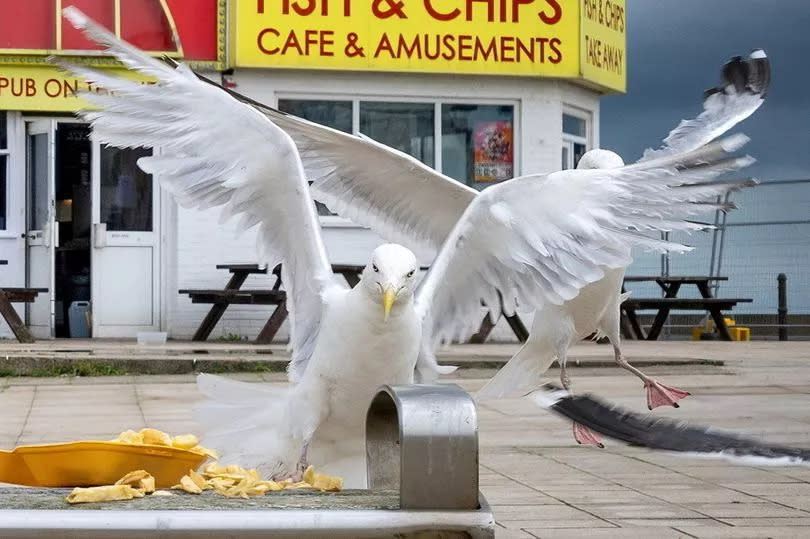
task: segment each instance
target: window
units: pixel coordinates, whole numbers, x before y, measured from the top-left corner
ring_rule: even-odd
[[[431,167],[435,167],[435,145],[434,141],[435,129],[434,121],[435,107],[433,103],[363,102],[359,102],[359,132],[373,139],[410,155]]]
[[[562,151],[562,158],[561,169],[570,169],[575,168],[581,158],[587,150],[588,144],[588,119],[583,115],[564,111],[562,121],[563,132]]]
[[[0,230],[6,230],[7,226],[7,212],[8,186],[8,150],[7,121],[5,112],[0,111]]]
[[[515,105],[444,102],[406,102],[359,100],[292,99],[282,98],[277,101],[279,110],[342,131],[362,134],[405,153],[457,180],[478,189],[482,189],[493,183],[510,179],[515,176]],[[319,216],[333,215],[326,207],[317,202]]]
[[[100,208],[101,222],[107,223],[107,229],[113,231],[152,231],[153,185],[152,176],[143,172],[137,165],[138,158],[151,155],[151,150],[142,148],[130,149],[121,149],[102,145],[101,154]]]
[[[442,117],[441,144],[443,173],[457,180],[477,188],[482,188],[492,183],[514,178],[513,153],[513,107],[499,105],[443,104],[441,110]]]
[[[352,133],[352,101],[303,100],[281,99],[278,102],[278,109],[301,118],[338,130],[348,133]]]
[[[352,133],[353,115],[353,105],[351,101],[302,100],[288,99],[278,99],[278,109],[301,118],[338,130],[348,133]],[[318,215],[323,216],[336,215],[325,205],[315,200]]]

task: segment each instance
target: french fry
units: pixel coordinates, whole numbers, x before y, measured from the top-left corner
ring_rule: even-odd
[[[193,470],[189,470],[188,476],[194,484],[198,486],[202,490],[207,490],[212,488],[207,482],[205,478]]]
[[[183,449],[191,449],[199,446],[199,439],[194,435],[192,434],[176,435],[171,440],[171,445],[178,448]]]
[[[155,491],[155,480],[153,476],[144,470],[137,470],[127,474],[116,482],[115,485],[129,485],[147,494],[151,493]]]
[[[183,490],[186,492],[194,494],[198,494],[202,493],[202,488],[197,485],[188,475],[184,475],[180,480],[179,484],[170,488],[175,489]]]
[[[72,504],[81,503],[128,500],[143,497],[144,493],[127,485],[122,484],[120,485],[113,485],[84,488],[77,487],[66,497],[66,501]]]
[[[120,433],[116,439],[110,440],[112,442],[133,444],[142,445],[143,443],[143,436],[139,433],[132,430],[127,430]]]
[[[139,432],[143,437],[143,443],[146,444],[166,446],[172,447],[172,438],[166,433],[157,429],[151,428],[144,428]]]

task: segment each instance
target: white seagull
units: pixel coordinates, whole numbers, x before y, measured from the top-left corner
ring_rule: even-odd
[[[352,136],[252,102],[287,132],[299,147],[315,198],[343,216],[370,227],[383,237],[408,245],[439,249],[466,208],[479,194],[475,190],[424,165],[412,157],[363,136]],[[630,365],[623,357],[620,346],[620,305],[630,294],[620,294],[626,265],[614,268],[602,267],[604,277],[584,287],[579,295],[563,303],[548,302],[536,311],[528,341],[478,394],[478,398],[496,398],[534,385],[556,358],[561,366],[561,381],[566,389],[571,388],[566,368],[567,351],[573,343],[596,332],[609,337],[617,364],[640,378],[644,384],[649,409],[664,405],[678,406],[677,402],[690,393],[663,384]],[[770,82],[770,67],[765,51],[753,50],[748,58],[735,57],[723,66],[720,85],[705,92],[702,113],[694,119],[682,121],[666,138],[660,150],[646,150],[640,162],[625,170],[640,170],[648,166],[676,166],[679,154],[696,150],[718,137],[749,116],[763,103]],[[607,150],[595,149],[586,153],[579,162],[577,169],[619,169],[625,165],[620,156]],[[600,444],[598,437],[575,423],[574,436],[579,443]],[[682,205],[709,199],[704,191],[694,191],[696,198],[672,202],[680,209]],[[661,213],[660,229],[683,228],[683,224],[668,223]],[[750,182],[728,182],[726,191],[754,184]],[[538,206],[537,225],[543,226],[544,210]],[[722,144],[734,145],[743,141],[741,137],[735,137]],[[430,380],[429,366],[420,362],[420,368]],[[559,195],[573,196],[573,188]],[[732,206],[711,206],[725,210]],[[623,254],[630,260],[629,248]]]
[[[64,16],[129,67],[155,80],[145,84],[62,62],[63,67],[111,92],[82,94],[96,109],[79,113],[93,125],[93,138],[116,147],[159,147],[160,154],[139,159],[139,166],[159,179],[181,204],[202,209],[220,206],[223,218],[239,215],[242,229],[258,226],[259,260],[270,265],[281,263],[291,322],[290,387],[280,390],[203,376],[199,388],[211,397],[202,414],[225,456],[278,477],[298,475],[308,460],[347,477],[347,486],[365,486],[363,430],[366,407],[379,385],[410,383],[416,367],[422,379],[440,372],[433,351],[438,344],[473,334],[482,299],[492,313],[521,305],[534,310],[573,299],[583,287],[604,277],[604,268],[618,269],[629,263],[629,249],[634,245],[656,250],[686,251],[687,247],[646,236],[645,231],[693,229],[700,226],[680,219],[714,207],[713,199],[730,187],[711,181],[719,174],[746,166],[750,158],[729,156],[746,141],[741,136],[641,164],[607,170],[575,170],[527,176],[502,183],[465,202],[447,234],[427,275],[415,288],[416,259],[409,250],[394,244],[377,248],[354,290],[334,284],[301,160],[293,140],[265,114],[200,79],[187,66],[170,67],[122,41],[74,8],[65,8]],[[364,211],[383,216],[405,216],[418,223],[410,202],[366,206]],[[390,168],[365,161],[362,179],[393,182]],[[409,166],[417,181],[430,169],[409,158]],[[426,211],[425,221],[436,217]]]

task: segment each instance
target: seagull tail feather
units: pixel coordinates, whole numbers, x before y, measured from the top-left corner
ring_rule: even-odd
[[[708,426],[690,425],[685,422],[631,412],[588,395],[575,396],[548,383],[530,395],[530,399],[541,406],[608,437],[634,445],[656,450],[673,452],[686,457],[717,458],[748,465],[810,465],[810,449],[780,446],[722,431]]]

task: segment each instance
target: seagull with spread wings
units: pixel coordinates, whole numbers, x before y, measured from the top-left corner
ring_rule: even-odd
[[[611,170],[573,170],[527,176],[501,183],[466,201],[447,232],[433,265],[416,288],[416,257],[401,245],[386,244],[375,250],[358,286],[351,290],[334,284],[300,157],[292,138],[264,113],[200,79],[184,64],[174,67],[154,59],[116,37],[73,7],[64,9],[65,17],[130,68],[155,80],[147,85],[65,62],[62,67],[110,92],[82,94],[94,107],[79,114],[93,124],[93,138],[116,147],[160,147],[160,154],[138,159],[139,167],[155,176],[183,205],[203,209],[221,207],[223,217],[240,216],[242,230],[257,226],[260,261],[271,265],[281,263],[291,322],[290,387],[278,390],[203,375],[198,387],[209,397],[201,415],[225,456],[279,477],[297,475],[309,459],[332,473],[346,474],[348,487],[365,485],[363,430],[366,408],[378,385],[411,383],[415,368],[424,378],[438,369],[434,355],[436,345],[473,333],[482,299],[491,312],[523,306],[534,310],[572,300],[584,286],[603,278],[606,269],[626,267],[632,246],[685,252],[689,248],[645,235],[647,231],[692,229],[699,226],[681,219],[716,206],[713,201],[730,186],[712,181],[720,174],[748,165],[750,158],[731,156],[746,140],[738,136],[691,151]],[[394,201],[362,207],[364,212],[393,217],[412,216],[411,202]],[[394,181],[387,163],[360,161],[362,178]],[[434,182],[421,165],[408,160],[416,181]]]
[[[412,157],[361,135],[353,136],[253,103],[294,139],[299,149],[315,197],[341,215],[371,228],[383,237],[406,245],[439,249],[469,204],[481,196],[475,190],[424,165]],[[640,378],[644,384],[649,409],[664,405],[678,406],[677,401],[690,394],[686,391],[665,385],[640,371],[625,360],[620,347],[620,305],[629,294],[621,294],[625,266],[613,267],[602,266],[602,278],[582,288],[578,295],[560,302],[544,302],[536,311],[528,340],[516,355],[477,394],[478,398],[495,398],[537,385],[538,379],[557,358],[561,368],[561,381],[566,389],[571,387],[566,368],[567,351],[573,343],[596,332],[609,337],[617,364]],[[721,84],[705,92],[702,113],[694,119],[682,121],[668,136],[659,150],[647,150],[637,164],[626,167],[620,156],[610,151],[598,149],[587,152],[578,164],[577,169],[641,170],[659,166],[682,166],[680,154],[695,151],[718,137],[749,116],[763,103],[770,82],[770,65],[764,50],[754,50],[747,58],[735,57],[723,66]],[[556,210],[552,205],[575,195],[578,186],[574,183],[567,189],[560,183],[558,192],[548,191],[545,200],[550,206],[537,205],[534,224],[545,229],[544,219]],[[695,203],[711,200],[705,187],[686,186],[679,192],[686,197],[672,200],[671,216],[695,208]],[[702,225],[668,222],[666,215],[657,213],[652,201],[639,207],[639,211],[660,218],[656,226],[661,229],[703,229]],[[597,436],[575,423],[574,436],[579,443],[601,444]],[[710,188],[713,193],[727,192],[755,182],[731,182]],[[418,368],[429,379],[431,364],[421,361]],[[743,142],[739,135],[721,144],[733,145]],[[731,205],[711,205],[704,208],[731,209]],[[630,261],[629,248],[621,254]]]

